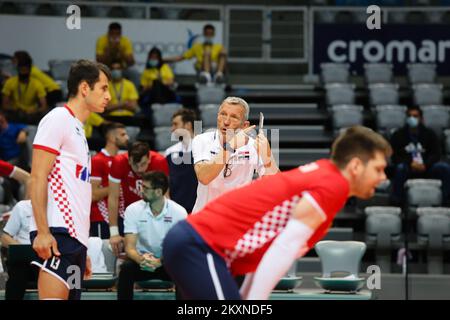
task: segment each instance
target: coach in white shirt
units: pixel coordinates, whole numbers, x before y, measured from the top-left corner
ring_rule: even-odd
[[[197,199],[193,209],[194,213],[200,211],[207,203],[225,192],[251,182],[255,171],[261,176],[276,174],[279,170],[271,151],[269,142],[261,131],[254,140],[247,135],[256,126],[251,126],[248,120],[249,112],[249,107],[246,101],[237,97],[228,97],[220,105],[217,118],[217,130],[206,132],[195,137],[192,144],[192,149],[194,161],[194,168],[199,182],[197,190]]]
[[[162,243],[167,233],[173,225],[187,217],[187,211],[180,205],[164,196],[168,189],[169,184],[168,179],[165,174],[159,171],[146,172],[142,177],[142,191],[143,199],[133,203],[126,208],[124,216],[125,249],[128,259],[121,265],[117,289],[117,294],[118,300],[132,300],[134,283],[136,281],[155,279],[166,280],[171,280],[162,266],[161,256],[162,248]]]

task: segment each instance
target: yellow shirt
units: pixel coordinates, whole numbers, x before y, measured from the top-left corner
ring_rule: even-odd
[[[130,81],[126,79],[123,79],[119,82],[109,82],[109,89],[111,97],[110,105],[114,105],[120,102],[133,101],[138,101],[138,94],[135,85]],[[135,113],[129,110],[125,110],[117,109],[108,115],[115,116],[133,116]]]
[[[157,79],[161,79],[161,81],[165,84],[166,84],[173,81],[174,77],[174,75],[171,68],[168,64],[163,64],[160,69],[156,68],[152,68],[146,69],[143,72],[141,76],[141,84],[144,88],[145,87],[151,86],[153,81]]]
[[[9,97],[11,105],[14,109],[28,112],[29,111],[36,111],[38,108],[38,104],[39,98],[44,98],[46,94],[44,87],[39,81],[31,77],[30,78],[28,84],[20,83],[17,75],[10,78],[6,81],[2,90],[2,94]]]
[[[107,59],[111,62],[113,61],[111,60],[122,59],[122,60],[127,56],[133,54],[133,49],[132,44],[128,37],[124,36],[121,36],[120,39],[118,47],[119,49],[116,56],[111,56]],[[107,47],[109,47],[109,38],[107,34],[104,35],[98,38],[96,46],[96,54],[98,55],[102,55],[104,54]]]
[[[90,138],[92,135],[93,130],[93,126],[99,126],[105,121],[99,114],[95,113],[92,112],[89,116],[84,125],[84,129],[86,138]]]
[[[183,54],[184,59],[190,59],[194,57],[196,58],[196,62],[195,67],[200,70],[203,60],[204,52],[204,47],[203,43],[195,43],[192,47]],[[224,48],[221,44],[213,44],[211,48],[211,61],[217,63],[218,63],[219,57]]]
[[[31,78],[33,78],[41,82],[47,92],[55,91],[56,90],[60,90],[60,86],[48,75],[42,71],[37,67],[33,65],[31,69],[31,75],[30,73]]]

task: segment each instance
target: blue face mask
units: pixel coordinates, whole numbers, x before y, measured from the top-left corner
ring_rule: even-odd
[[[419,124],[419,119],[415,117],[411,116],[409,116],[406,121],[407,121],[408,126],[412,128],[416,128]]]
[[[122,78],[122,71],[120,70],[112,70],[111,73],[112,78],[116,80]]]
[[[158,60],[150,59],[152,60],[148,60],[147,64],[147,68],[154,68],[158,66],[159,62]]]

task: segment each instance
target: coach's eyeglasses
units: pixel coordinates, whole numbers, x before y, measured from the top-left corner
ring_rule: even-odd
[[[226,163],[223,173],[223,177],[226,178],[230,176],[231,176],[232,172],[231,168],[231,164]]]

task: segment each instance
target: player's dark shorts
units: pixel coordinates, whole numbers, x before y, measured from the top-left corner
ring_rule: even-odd
[[[176,284],[180,298],[190,300],[241,300],[238,286],[227,267],[225,260],[210,247],[186,220],[182,220],[172,227],[164,239],[163,244],[163,251],[164,267],[171,278]]]
[[[70,236],[66,228],[50,228],[50,231],[57,243],[58,249],[61,254],[59,257],[53,255],[51,259],[44,260],[39,257],[31,262],[32,265],[36,265],[46,272],[54,276],[65,284],[69,290],[69,300],[79,300],[81,296],[81,285],[86,265],[87,248],[76,239]],[[37,231],[31,231],[29,236],[32,244],[37,234]]]

